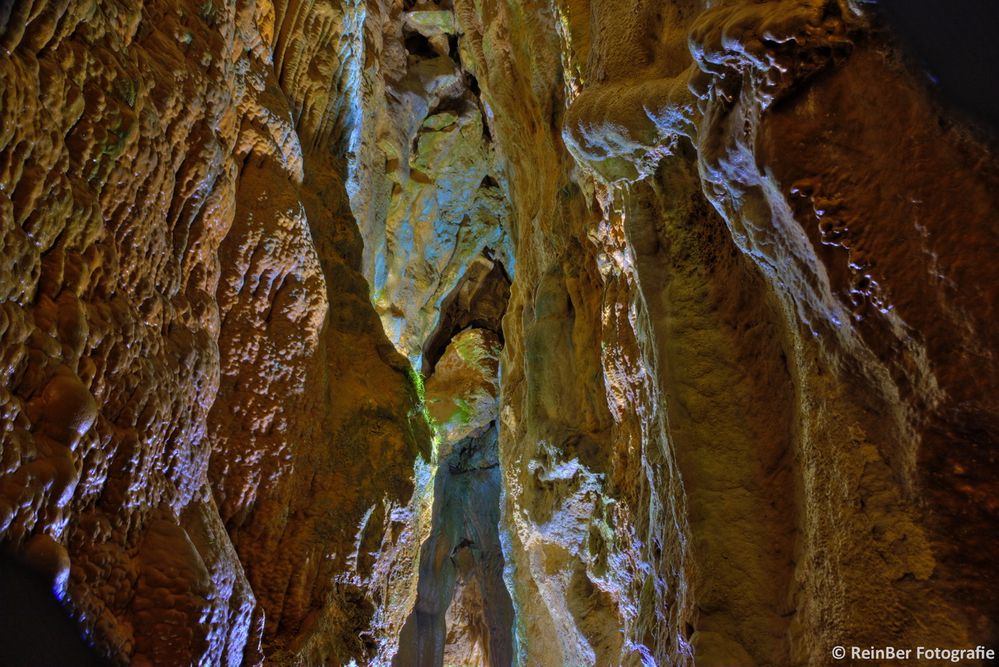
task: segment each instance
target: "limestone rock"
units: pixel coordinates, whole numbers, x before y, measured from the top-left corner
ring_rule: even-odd
[[[361,274],[360,238],[346,202],[344,145],[352,120],[342,104],[358,40],[352,18],[359,9],[343,5],[195,0],[121,6],[77,2],[5,4],[0,23],[0,225],[4,261],[0,270],[0,347],[5,371],[0,386],[0,533],[6,546],[49,573],[87,637],[118,664],[238,664],[364,661],[392,650],[415,591],[414,577],[430,480],[430,438],[403,360],[385,339]]]
[[[367,61],[357,101],[364,112],[351,162],[351,203],[364,239],[364,274],[371,286],[373,299],[389,338],[418,367],[424,342],[435,328],[442,300],[453,290],[471,262],[486,247],[505,253],[508,206],[503,176],[497,168],[487,109],[482,108],[474,75],[466,69],[454,11],[444,3],[423,2],[415,9],[402,12],[401,2],[369,2],[368,37],[382,57]]]
[[[444,354],[436,364],[433,375],[426,385],[426,401],[429,413],[435,422],[442,441],[441,457],[446,457],[452,445],[481,431],[497,418],[499,393],[498,358],[501,347],[496,335],[488,330],[472,328],[464,331],[453,338]]]
[[[99,656],[119,665],[826,665],[833,646],[995,645],[999,411],[995,216],[999,186],[995,139],[946,108],[885,25],[876,3],[847,0],[314,0],[145,0],[139,3],[27,0],[0,4],[0,559],[24,568]]]
[[[987,239],[995,158],[980,138],[935,106],[868,10],[855,2],[656,3],[556,2],[550,8],[499,2],[456,3],[473,70],[495,119],[497,144],[510,184],[516,275],[504,328],[500,454],[507,492],[504,516],[521,660],[529,664],[683,664],[695,659],[782,664],[825,664],[836,643],[970,645],[994,635],[992,608],[975,583],[995,576],[975,554],[990,553],[992,486],[970,470],[990,469],[979,443],[992,442],[995,407],[990,402],[992,284],[985,277],[995,244]],[[978,525],[967,551],[949,538]]]

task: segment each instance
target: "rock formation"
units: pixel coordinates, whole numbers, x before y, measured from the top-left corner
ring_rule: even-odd
[[[121,6],[89,3],[17,3],[3,19],[3,92],[4,368],[3,470],[0,521],[7,546],[50,574],[86,634],[104,654],[123,664],[337,663],[389,654],[415,595],[416,558],[432,480],[430,436],[404,361],[385,338],[360,273],[362,242],[349,210],[345,188],[346,80],[359,36],[349,33],[354,7],[227,3],[212,1]]]
[[[438,0],[144,0],[140,3],[22,0],[0,3],[0,407],[0,536],[5,578],[38,602],[38,624],[50,624],[79,659],[123,665],[831,665],[833,646],[998,648],[996,443],[999,438],[996,236],[999,178],[994,135],[946,104],[890,30],[878,6],[858,0]]]

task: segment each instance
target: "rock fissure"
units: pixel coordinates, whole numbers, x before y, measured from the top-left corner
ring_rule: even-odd
[[[3,664],[524,666],[543,665],[837,665],[834,646],[996,646],[997,405],[997,147],[983,86],[963,95],[947,58],[984,48],[977,28],[945,47],[971,9],[928,15],[922,4],[841,0],[313,0],[0,1],[0,660]]]

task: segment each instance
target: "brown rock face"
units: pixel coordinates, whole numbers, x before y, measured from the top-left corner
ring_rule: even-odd
[[[870,16],[852,3],[742,3],[555,3],[552,9],[499,2],[457,4],[484,96],[494,113],[498,144],[509,163],[517,270],[505,327],[500,445],[520,657],[530,664],[826,664],[833,645],[973,645],[993,639],[995,611],[982,589],[995,575],[979,554],[993,553],[992,468],[992,318],[991,256],[999,247],[990,226],[995,158],[985,145],[934,105]]]
[[[3,18],[0,202],[3,228],[3,427],[0,526],[5,544],[50,575],[89,637],[114,661],[139,665],[331,663],[371,659],[392,647],[413,598],[422,505],[429,479],[430,440],[405,363],[384,337],[361,274],[361,245],[344,190],[342,74],[353,59],[350,8],[328,3],[311,6],[216,2],[151,3],[125,8],[74,2],[6,5]]]
[[[729,103],[707,94],[700,143],[700,164],[709,197],[733,227],[737,245],[771,276],[787,317],[797,397],[805,531],[795,577],[805,585],[796,592],[801,637],[792,636],[792,655],[798,660],[820,660],[821,640],[835,618],[836,632],[874,643],[917,643],[929,635],[940,644],[971,645],[995,637],[995,609],[978,588],[995,580],[995,569],[978,555],[993,552],[994,514],[990,455],[997,406],[991,397],[996,289],[983,259],[999,248],[988,221],[995,207],[995,160],[985,146],[932,105],[896,59],[845,12],[831,6],[822,22],[826,40],[838,46],[849,36],[849,49],[815,76],[788,82],[805,88],[767,108],[759,94],[751,104],[744,82],[742,97]],[[733,124],[745,124],[756,146],[732,137]],[[867,621],[872,613],[891,620],[886,629],[873,632]],[[817,32],[818,16],[800,16],[801,30]],[[818,595],[821,590],[837,590],[838,596]],[[705,34],[706,52],[716,48]],[[827,581],[830,569],[840,581]]]
[[[58,599],[94,653],[119,665],[828,665],[835,646],[997,648],[997,358],[999,169],[993,139],[941,105],[870,4],[851,0],[551,0],[184,0],[23,2],[0,2],[0,536],[3,583],[25,567]]]

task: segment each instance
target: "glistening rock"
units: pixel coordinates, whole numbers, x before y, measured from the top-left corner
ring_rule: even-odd
[[[43,583],[97,654],[119,665],[439,665],[824,665],[834,645],[970,647],[996,641],[997,396],[996,140],[948,108],[869,3],[850,0],[552,0],[191,0],[130,3],[28,0],[0,5],[0,539],[8,558]]]

